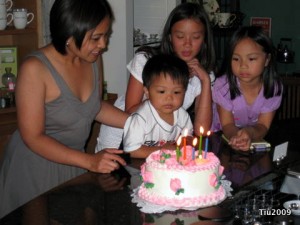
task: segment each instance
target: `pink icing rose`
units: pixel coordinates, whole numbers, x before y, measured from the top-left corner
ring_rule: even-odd
[[[152,154],[151,157],[153,161],[159,161],[160,159],[160,154]]]
[[[153,183],[153,177],[152,172],[145,172],[143,176],[143,178],[144,182],[149,183]]]
[[[220,165],[219,168],[219,175],[220,177],[223,173],[224,169],[224,167]]]
[[[170,166],[178,164],[177,163],[176,158],[170,158],[165,161],[166,165],[170,165]]]
[[[144,163],[141,167],[141,174],[144,182],[147,183],[152,183],[153,179],[153,177],[152,172],[149,172],[145,170],[145,166]]]
[[[217,177],[214,173],[210,175],[209,184],[214,187],[217,185]]]
[[[181,181],[177,178],[173,178],[175,179],[171,179],[170,183],[170,187],[172,191],[177,192],[180,188],[181,190]]]
[[[143,177],[143,173],[145,172],[145,165],[144,163],[141,167],[141,173]]]

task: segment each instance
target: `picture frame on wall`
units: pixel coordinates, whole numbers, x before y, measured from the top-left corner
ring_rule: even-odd
[[[271,37],[271,21],[272,21],[270,17],[251,17],[250,20],[250,25],[253,26],[261,26],[265,32],[266,32],[269,37]]]
[[[11,68],[11,73],[12,73],[16,76],[17,76],[18,68],[18,51],[17,46],[0,46],[0,71],[1,79],[2,77],[2,75],[6,72],[5,68]],[[0,82],[2,88],[5,85],[2,83],[2,78]]]

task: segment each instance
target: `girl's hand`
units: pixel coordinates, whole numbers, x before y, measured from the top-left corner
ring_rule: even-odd
[[[240,129],[235,136],[231,137],[228,144],[234,149],[236,150],[247,151],[250,149],[251,142],[251,138],[249,133],[245,130],[244,129]]]
[[[198,59],[195,58],[191,60],[192,61],[187,62],[188,68],[189,66],[190,73],[190,77],[194,76],[195,74],[201,81],[205,80],[209,80],[209,78],[208,74],[199,62]]]
[[[93,157],[91,164],[91,169],[89,169],[93,172],[106,173],[110,173],[115,170],[119,168],[119,164],[124,165],[122,166],[126,165],[126,161],[117,154],[122,154],[123,152],[122,150],[112,149],[106,149],[99,152],[94,155],[92,155]]]

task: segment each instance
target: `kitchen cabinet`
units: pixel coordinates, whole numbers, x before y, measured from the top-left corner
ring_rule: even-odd
[[[14,28],[13,24],[9,25],[5,30],[0,30],[0,40],[1,46],[16,46],[18,50],[18,63],[20,64],[25,55],[32,51],[37,49],[41,44],[42,40],[41,15],[41,0],[13,0],[13,8],[26,8],[30,12],[34,13],[34,20],[24,29],[18,30]],[[1,74],[4,73],[4,68],[1,68]]]
[[[8,140],[13,132],[17,129],[17,118],[16,109],[15,107],[12,107],[8,108],[0,109],[0,162],[3,154],[3,149]]]
[[[34,13],[34,20],[24,29],[16,30],[12,24],[8,26],[5,30],[0,30],[0,46],[16,46],[18,51],[17,56],[18,67],[19,66],[23,58],[29,53],[35,50],[41,46],[42,39],[41,16],[41,0],[13,0],[13,8],[26,8],[30,12]],[[3,152],[2,149],[12,133],[16,130],[17,126],[17,115],[15,107],[10,107],[8,108],[0,109],[0,160]],[[0,62],[0,75],[4,74],[4,67],[3,69]],[[1,96],[6,90],[0,90]]]
[[[234,31],[242,25],[245,16],[240,10],[240,0],[218,0],[218,4],[220,9],[220,12],[226,12],[230,13],[235,14],[236,18],[235,19],[230,27],[222,28],[221,28],[216,25],[212,27],[214,36],[214,41],[216,53],[217,63],[217,73],[221,70],[222,72],[224,59],[226,57],[226,53],[229,41]]]

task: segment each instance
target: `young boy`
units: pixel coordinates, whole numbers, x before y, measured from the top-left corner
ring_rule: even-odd
[[[162,148],[175,149],[175,141],[179,136],[183,129],[188,129],[188,134],[192,134],[193,125],[187,112],[182,107],[183,102],[189,78],[189,72],[187,64],[182,60],[175,56],[161,54],[151,57],[147,62],[143,70],[142,78],[143,78],[144,91],[147,98],[135,113],[132,114],[127,120],[124,128],[123,141],[124,152],[130,152],[131,157],[138,158],[145,158],[153,152]]]

